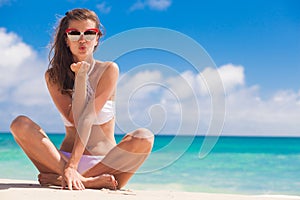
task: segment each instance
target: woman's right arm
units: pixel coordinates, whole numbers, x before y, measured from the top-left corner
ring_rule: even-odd
[[[74,122],[72,110],[72,99],[69,95],[63,94],[61,94],[61,92],[58,87],[57,84],[53,83],[49,80],[49,73],[48,70],[45,74],[45,78],[47,85],[48,90],[53,101],[55,105],[59,111],[67,120],[73,124],[74,124]]]

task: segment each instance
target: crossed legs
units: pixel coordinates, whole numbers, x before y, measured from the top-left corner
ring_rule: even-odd
[[[151,151],[154,139],[153,133],[146,129],[139,129],[126,135],[119,144],[114,147],[105,157],[103,160],[87,171],[83,174],[82,181],[86,188],[108,188],[112,189],[116,186],[114,178],[116,179],[118,184],[117,187],[122,188],[134,173],[141,165],[147,157]],[[11,123],[11,131],[16,141],[27,155],[40,172],[42,174],[49,174],[48,179],[50,184],[57,184],[61,182],[61,177],[67,160],[63,157],[44,132],[38,125],[26,116],[19,116]]]

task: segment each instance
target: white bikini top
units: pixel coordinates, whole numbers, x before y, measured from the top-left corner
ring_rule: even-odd
[[[98,114],[94,122],[93,121],[93,125],[100,125],[105,123],[111,120],[115,115],[115,105],[114,101],[110,100],[107,100],[102,109]],[[87,99],[90,99],[94,93],[94,91],[92,87],[91,86],[89,81],[87,81]],[[74,127],[74,125],[70,122],[61,114],[61,117],[66,127]],[[89,69],[88,76],[89,76],[95,65],[95,60],[92,65],[90,71]]]
[[[97,117],[93,123],[93,125],[100,125],[104,124],[112,119],[114,116],[115,115],[114,110],[115,104],[114,106],[114,101],[110,100],[107,100],[102,109],[98,114]],[[74,125],[70,122],[61,114],[61,117],[65,126],[68,127],[74,127]]]

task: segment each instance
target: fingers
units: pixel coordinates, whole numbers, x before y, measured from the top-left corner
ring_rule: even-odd
[[[80,72],[84,72],[88,71],[88,70],[90,66],[91,65],[87,62],[84,61],[80,62],[79,62],[71,64],[70,68],[71,68],[72,71],[76,73]]]
[[[76,178],[74,179],[70,179],[62,181],[62,183],[63,183],[65,184],[61,186],[65,189],[66,187],[66,183],[67,181],[67,186],[69,190],[84,190],[85,188],[85,187],[81,180],[80,180]]]
[[[84,190],[85,188],[82,182],[80,181],[75,181],[73,184],[73,188],[77,190]]]
[[[80,65],[79,68],[78,73],[83,73],[83,74],[87,73],[88,70],[90,66],[90,64],[84,61],[83,61],[79,63],[81,64]]]
[[[66,167],[64,171],[64,177],[63,175],[64,183],[65,181],[69,190],[83,190],[85,189],[84,184],[83,184],[81,175],[79,174],[77,170],[71,167]],[[64,184],[63,187],[65,186]]]
[[[73,72],[77,72],[78,70],[75,63],[73,63],[73,65],[72,63],[70,67]]]
[[[70,190],[74,190],[72,189],[77,190],[84,190],[85,188],[83,184],[80,180],[74,180],[72,181],[68,181],[68,189]]]
[[[74,190],[73,189],[72,181],[70,180],[68,180],[68,184],[67,182],[68,186],[69,191],[70,190]]]
[[[65,189],[66,187],[66,183],[64,177],[62,180],[62,189]]]
[[[70,67],[73,72],[77,73],[79,70],[81,66],[82,62],[79,62],[71,64],[71,66]]]

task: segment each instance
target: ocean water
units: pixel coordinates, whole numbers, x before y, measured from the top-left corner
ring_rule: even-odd
[[[230,193],[245,194],[300,195],[300,138],[268,137],[220,137],[211,152],[204,158],[199,159],[199,153],[204,137],[180,136],[160,136],[155,136],[155,142],[152,154],[129,182],[126,187],[132,189],[155,190],[174,190],[198,192]],[[36,180],[38,172],[30,161],[15,142],[10,133],[0,133],[0,178]],[[64,136],[61,134],[49,134],[50,138],[58,148]],[[122,135],[116,135],[117,142],[122,139]]]

